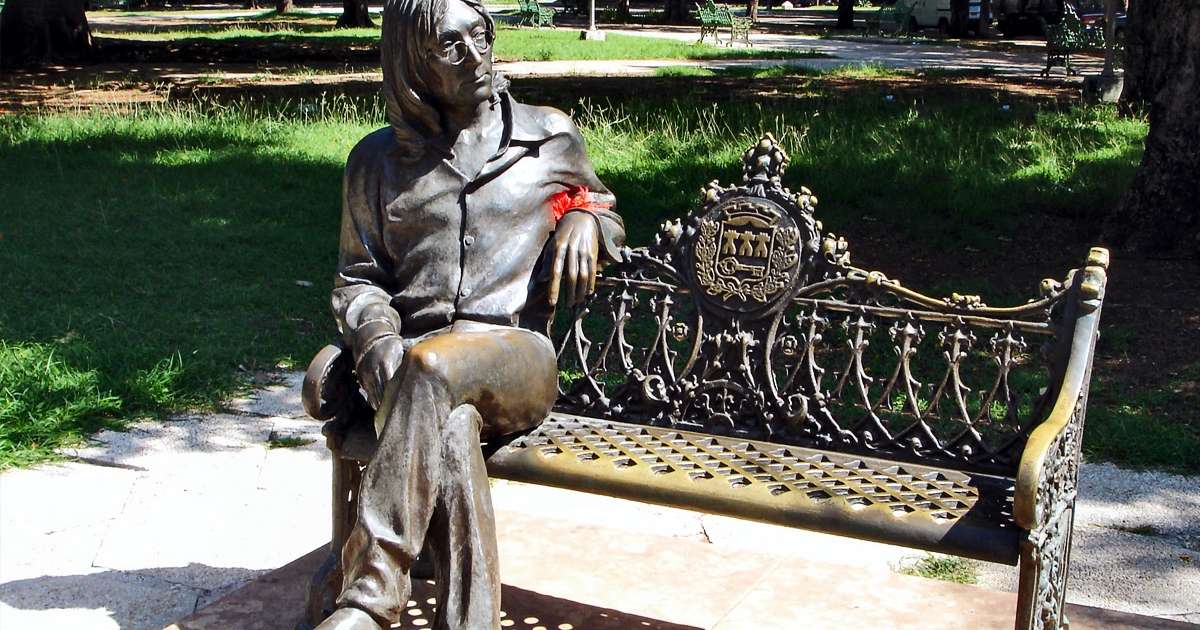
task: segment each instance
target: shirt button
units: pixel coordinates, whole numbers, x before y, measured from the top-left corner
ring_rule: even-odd
[[[462,297],[467,297],[470,295],[471,291],[469,288],[462,288],[458,294]]]
[[[466,246],[472,246],[475,240],[472,235],[468,235],[464,237],[463,241]]]

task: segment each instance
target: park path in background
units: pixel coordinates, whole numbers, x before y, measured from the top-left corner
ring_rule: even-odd
[[[1039,78],[1046,61],[1044,42],[1034,39],[968,41],[964,44],[953,40],[861,37],[828,38],[754,31],[749,37],[755,49],[811,51],[826,57],[783,60],[631,60],[609,61],[526,61],[497,63],[497,69],[511,76],[623,75],[638,76],[652,75],[662,67],[687,66],[710,69],[794,65],[823,70],[846,66],[877,65],[892,69],[916,71],[938,69],[959,72],[980,72],[1002,77]],[[97,13],[88,16],[97,33],[201,26],[214,20],[251,17],[262,12],[168,12],[159,14],[131,16]],[[657,26],[601,27],[607,33],[670,39],[683,42],[695,42],[699,36],[699,27]],[[1076,54],[1071,61],[1082,74],[1098,74],[1103,66],[1102,58]],[[1048,82],[1082,83],[1081,76],[1067,76],[1063,68],[1052,69]],[[764,19],[764,23],[787,24],[789,19],[776,12]],[[580,27],[563,25],[557,30],[575,30]],[[492,6],[492,12],[505,8]]]

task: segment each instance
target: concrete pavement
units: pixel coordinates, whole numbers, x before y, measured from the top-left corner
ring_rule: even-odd
[[[0,474],[0,629],[17,630],[53,628],[155,630],[200,611],[180,628],[218,627],[195,621],[206,613],[221,621],[230,610],[262,609],[261,590],[287,585],[293,599],[312,563],[293,566],[291,583],[270,572],[310,553],[329,539],[329,460],[316,422],[304,417],[298,401],[298,374],[220,413],[137,425],[127,433],[104,433],[70,463]],[[906,627],[903,615],[879,616],[887,608],[923,611],[915,618],[927,620],[932,600],[960,603],[946,623],[1010,628],[1015,568],[980,563],[981,587],[968,587],[896,575],[890,567],[921,553],[910,550],[553,489],[497,481],[494,490],[507,592],[524,611],[548,606],[596,624],[619,613],[645,627],[789,628],[786,615],[804,614],[805,624],[835,623],[851,612],[881,628]],[[1178,621],[1200,622],[1200,478],[1121,470],[1111,465],[1085,465],[1082,475],[1069,594],[1070,602]],[[1094,627],[1096,611],[1082,610],[1076,627]],[[209,605],[263,576],[246,592]],[[649,595],[665,589],[681,593],[664,599]],[[261,616],[282,624],[278,612]]]

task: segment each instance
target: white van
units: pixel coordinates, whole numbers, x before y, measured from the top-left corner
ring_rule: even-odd
[[[944,34],[948,34],[950,29],[951,0],[916,0],[912,2],[914,7],[910,20],[910,30],[917,31],[923,28],[936,28]],[[980,0],[970,0],[969,8],[968,31],[978,35],[979,29],[979,20],[981,9]]]

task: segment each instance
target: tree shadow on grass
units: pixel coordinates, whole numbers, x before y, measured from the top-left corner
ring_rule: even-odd
[[[276,134],[290,133],[283,124],[256,122],[187,120],[171,121],[168,113],[165,128],[113,116],[92,128],[62,129],[77,124],[67,117],[51,122],[11,121],[10,125],[42,124],[45,128],[0,148],[8,172],[1,186],[0,264],[5,270],[6,298],[0,313],[0,337],[7,343],[43,345],[75,370],[97,373],[99,389],[117,395],[124,416],[218,400],[242,385],[240,374],[302,366],[334,333],[328,309],[340,219],[341,162],[303,149],[303,138],[281,141]],[[358,132],[343,131],[347,150]]]

